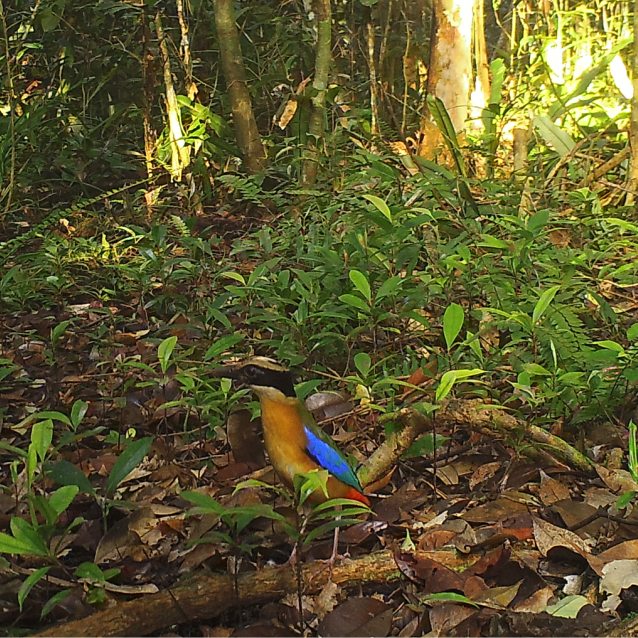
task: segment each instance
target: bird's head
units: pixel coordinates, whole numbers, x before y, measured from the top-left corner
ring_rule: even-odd
[[[267,398],[277,401],[283,401],[287,399],[296,399],[292,374],[288,369],[270,358],[258,356],[254,356],[237,363],[228,365],[213,371],[213,376],[230,378],[249,387],[261,398]]]

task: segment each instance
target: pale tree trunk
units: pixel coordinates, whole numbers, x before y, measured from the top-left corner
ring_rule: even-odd
[[[308,129],[309,133],[305,159],[302,170],[302,184],[306,186],[314,184],[317,176],[319,156],[319,149],[324,137],[325,103],[330,69],[332,36],[331,23],[332,18],[330,0],[313,0],[313,9],[317,31],[317,36],[314,79],[312,85],[311,110]]]
[[[441,99],[449,115],[456,133],[463,131],[467,120],[472,72],[472,21],[474,10],[475,0],[434,0],[435,31],[430,54],[430,67],[428,75],[428,95]],[[422,118],[421,127],[425,143],[420,146],[419,154],[430,159],[440,157],[443,162],[448,163],[450,158],[446,157],[442,134],[430,117]]]
[[[142,76],[144,89],[143,94],[142,111],[146,170],[148,181],[148,187],[145,193],[145,200],[147,211],[147,221],[151,221],[154,215],[154,208],[159,192],[158,188],[152,185],[154,158],[157,137],[152,120],[152,106],[156,88],[154,68],[155,64],[153,52],[151,48],[151,34],[147,12],[145,6],[141,11],[142,35]]]
[[[232,0],[216,0],[214,7],[215,20],[222,66],[230,99],[236,140],[243,157],[246,168],[251,173],[255,173],[264,168],[266,160],[263,144],[256,124],[246,80],[246,75]]]
[[[432,45],[428,83],[428,94],[440,98],[447,110],[455,130],[459,132],[464,129],[467,118],[472,69],[471,45],[472,37],[472,23],[475,4],[473,0],[433,0],[436,28]]]
[[[181,180],[183,170],[187,167],[190,161],[190,151],[185,142],[185,137],[181,119],[180,109],[173,82],[170,60],[169,51],[162,25],[161,16],[159,10],[156,14],[155,23],[162,63],[165,93],[165,102],[167,114],[168,128],[171,152],[171,175],[177,181]]]
[[[479,130],[484,128],[482,118],[483,110],[487,107],[490,96],[490,86],[489,65],[487,53],[484,12],[484,4],[485,0],[476,0],[474,23],[474,35],[473,39],[474,47],[476,74],[474,86],[471,97],[471,124],[472,128]]]
[[[633,25],[634,37],[632,61],[632,78],[633,94],[631,102],[631,116],[629,134],[629,141],[631,152],[630,171],[628,183],[629,188],[626,200],[627,205],[633,205],[638,193],[638,0],[634,0],[633,14]]]

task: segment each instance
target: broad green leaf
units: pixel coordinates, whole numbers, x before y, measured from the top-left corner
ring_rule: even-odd
[[[367,278],[361,271],[357,270],[351,270],[349,273],[349,277],[352,282],[356,288],[363,296],[367,300],[369,305],[371,302],[371,290],[369,282]]]
[[[19,608],[22,612],[24,602],[33,587],[47,574],[50,569],[50,566],[46,566],[38,569],[29,575],[21,585],[19,589],[17,599],[18,597]]]
[[[638,323],[633,323],[627,330],[626,336],[629,341],[633,341],[638,339]]]
[[[244,277],[239,273],[233,271],[229,271],[224,273],[223,272],[223,276],[227,278],[238,282],[245,286],[246,285],[246,281]]]
[[[509,249],[510,246],[507,242],[492,235],[486,234],[481,234],[481,242],[476,243],[478,246],[499,249]]]
[[[79,426],[87,412],[89,406],[88,403],[82,400],[78,399],[74,403],[71,410],[71,422],[74,429],[75,429]]]
[[[467,370],[454,370],[448,371],[443,374],[436,390],[435,397],[437,402],[441,401],[449,394],[456,382],[474,376],[484,373],[484,370],[480,369],[471,369]]]
[[[360,373],[363,378],[367,378],[369,372],[371,367],[371,358],[367,353],[363,352],[358,352],[354,357],[354,363],[357,369]]]
[[[62,335],[64,334],[71,322],[70,320],[65,320],[56,325],[51,331],[51,341],[53,346],[55,346],[59,340]]]
[[[78,486],[74,485],[65,485],[54,491],[48,498],[48,502],[58,515],[58,516],[65,511],[74,499],[77,494],[78,494],[79,490]]]
[[[568,133],[564,131],[553,122],[549,117],[538,115],[533,120],[534,125],[547,144],[551,147],[563,158],[570,154],[573,150],[575,146],[575,142]]]
[[[67,415],[57,411],[45,411],[36,413],[35,417],[39,420],[45,420],[50,419],[54,421],[59,421],[70,427],[72,426],[72,422]]]
[[[95,491],[89,480],[83,472],[74,464],[66,460],[60,460],[48,468],[47,474],[56,484],[66,486],[76,486],[81,491],[88,494],[93,494]]]
[[[621,494],[618,498],[615,504],[616,509],[620,510],[624,509],[633,501],[636,496],[637,492],[633,491],[626,491]]]
[[[31,437],[31,444],[36,453],[38,458],[43,461],[48,451],[52,441],[53,433],[53,422],[50,418],[46,420],[37,422],[32,426]]]
[[[15,538],[29,545],[29,553],[36,556],[49,556],[49,551],[43,539],[40,535],[38,530],[33,528],[27,521],[19,517],[13,516],[10,522],[10,526],[11,532]]]
[[[598,345],[602,348],[616,352],[619,354],[625,354],[625,350],[622,345],[614,341],[610,340],[603,340],[594,342],[594,345]]]
[[[74,572],[76,577],[79,578],[94,582],[102,582],[106,581],[104,571],[99,566],[91,562],[84,562],[77,567]]]
[[[532,362],[524,364],[523,368],[525,372],[529,373],[530,375],[541,376],[550,376],[553,374],[544,367],[539,364]]]
[[[366,194],[362,196],[372,204],[392,223],[392,214],[388,206],[384,200],[377,196],[369,194]]]
[[[443,331],[448,351],[449,350],[457,337],[464,323],[464,310],[459,304],[453,303],[446,308],[443,318]]]
[[[536,324],[542,317],[554,298],[556,294],[560,289],[560,286],[553,286],[542,293],[534,308],[532,318],[534,324]]]
[[[298,496],[299,504],[303,505],[312,494],[316,491],[322,492],[327,499],[328,495],[327,490],[328,472],[325,470],[312,470],[312,471],[295,475],[293,482],[295,492]]]
[[[32,545],[27,540],[15,538],[15,537],[0,531],[0,553],[20,555],[41,555],[39,551],[35,551]]]
[[[339,296],[339,300],[346,304],[354,307],[366,313],[370,311],[370,308],[362,298],[358,296],[351,294],[347,293]]]
[[[586,605],[590,604],[590,601],[585,597],[581,595],[569,595],[555,603],[546,607],[545,611],[552,616],[566,618],[576,618],[580,610]]]
[[[158,358],[163,374],[168,369],[171,355],[177,343],[177,336],[172,336],[165,339],[159,344],[158,349]]]
[[[399,275],[395,275],[385,280],[378,290],[375,297],[378,302],[388,296],[392,296],[398,294],[402,286],[402,279]]]
[[[243,340],[243,335],[237,334],[230,334],[222,337],[216,341],[209,347],[204,356],[204,361],[208,361],[216,358],[223,353],[232,349],[237,344]]]
[[[427,433],[416,439],[408,449],[403,453],[402,457],[407,459],[416,458],[433,454],[434,450],[443,446],[450,438],[443,435],[437,434],[435,439],[432,433]]]
[[[106,495],[110,497],[114,494],[117,487],[135,467],[137,467],[149,451],[153,442],[153,437],[145,437],[129,444],[120,456],[112,468],[105,485]]]
[[[192,513],[211,513],[219,516],[224,511],[224,507],[219,502],[208,495],[200,492],[192,491],[185,491],[180,494],[184,499],[195,505],[198,511]]]

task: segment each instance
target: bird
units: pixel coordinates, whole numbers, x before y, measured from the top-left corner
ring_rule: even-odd
[[[230,378],[250,388],[259,397],[265,448],[275,472],[286,486],[292,490],[295,475],[316,470],[327,470],[326,494],[320,489],[313,491],[308,500],[316,504],[335,498],[344,498],[354,500],[370,508],[370,500],[365,494],[356,473],[345,456],[330,437],[318,427],[309,411],[295,393],[293,376],[290,370],[272,359],[261,356],[253,356],[238,363],[227,365],[214,371],[213,376]]]

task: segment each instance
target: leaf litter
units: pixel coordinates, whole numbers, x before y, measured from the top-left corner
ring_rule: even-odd
[[[275,482],[264,456],[258,423],[247,410],[232,413],[219,437],[206,437],[210,416],[196,403],[185,401],[174,368],[163,376],[156,371],[157,328],[141,326],[129,307],[81,305],[57,316],[45,312],[6,318],[1,354],[13,367],[0,389],[0,398],[7,407],[3,432],[3,481],[9,482],[10,446],[25,449],[36,411],[54,410],[67,415],[78,399],[88,404],[80,429],[74,430],[55,420],[56,438],[67,437],[51,470],[40,490],[51,493],[70,470],[86,478],[86,486],[62,517],[69,522],[81,515],[83,523],[57,542],[57,563],[31,591],[21,613],[16,602],[21,577],[34,572],[39,563],[15,556],[1,564],[2,624],[17,622],[34,626],[57,581],[66,583],[72,595],[55,607],[49,621],[64,622],[92,610],[84,601],[93,586],[73,577],[73,569],[84,561],[119,572],[113,581],[97,586],[103,593],[97,606],[170,588],[185,574],[199,569],[252,571],[284,562],[292,543],[275,521],[255,520],[245,528],[247,545],[240,551],[223,532],[222,516],[190,516],[181,490],[193,489],[211,497],[227,508],[280,503],[272,494],[255,488],[233,494],[236,482],[249,478]],[[306,628],[321,635],[491,635],[504,632],[513,635],[599,635],[621,618],[638,610],[638,516],[630,504],[621,510],[615,506],[621,493],[638,488],[628,472],[596,463],[594,479],[564,467],[533,465],[517,455],[511,443],[459,430],[439,433],[449,437],[447,455],[435,466],[430,455],[408,458],[379,485],[372,516],[342,532],[342,547],[353,561],[376,551],[392,551],[401,578],[384,583],[373,582],[355,589],[331,583],[316,595],[304,594]],[[299,622],[294,591],[287,598],[237,611],[196,626],[201,635],[297,635]],[[332,423],[334,437],[367,452],[384,437],[381,425],[371,431],[368,411],[355,409],[347,396],[322,392],[312,399],[321,416]],[[109,495],[104,491],[124,448],[148,435],[153,443],[113,486]],[[0,531],[9,532],[12,517],[27,515],[17,499],[3,494],[0,500]],[[200,329],[185,318],[176,326],[182,347],[196,346]],[[57,324],[73,319],[53,350],[45,337]],[[329,542],[317,541],[305,554],[305,561],[322,555]],[[108,317],[109,328],[98,339],[90,327]],[[27,479],[21,471],[15,478],[16,495],[25,494]],[[185,619],[183,630],[188,633],[194,629]]]

